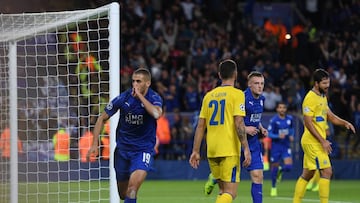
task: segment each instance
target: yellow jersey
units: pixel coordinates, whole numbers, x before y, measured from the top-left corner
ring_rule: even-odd
[[[314,91],[309,91],[306,95],[303,102],[302,107],[303,115],[312,117],[312,121],[315,128],[321,136],[326,140],[327,119],[328,104],[326,96],[316,94]],[[302,137],[301,142],[305,144],[319,144],[319,141],[312,135],[308,129],[304,126],[304,132]]]
[[[211,158],[212,157],[239,156],[240,154],[240,143],[235,126],[234,116],[245,116],[245,97],[243,91],[239,90],[232,86],[220,86],[207,93],[204,97],[199,117],[206,119],[207,136],[206,134],[207,152],[207,156]]]

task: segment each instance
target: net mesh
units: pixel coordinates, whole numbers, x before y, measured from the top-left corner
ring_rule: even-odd
[[[9,202],[10,196],[9,182],[10,172],[10,159],[7,152],[10,141],[5,133],[9,126],[9,108],[11,108],[9,97],[9,91],[17,91],[18,147],[18,202],[109,202],[109,157],[106,153],[108,149],[108,132],[105,128],[100,139],[99,153],[90,161],[84,160],[84,154],[92,139],[88,139],[86,135],[92,130],[99,112],[103,109],[109,99],[109,9],[105,8],[79,11],[56,12],[50,13],[0,15],[0,87],[1,121],[0,128],[1,132],[0,145],[1,162],[0,169],[0,202]],[[17,68],[17,90],[9,89],[9,60],[16,60]],[[12,58],[9,54],[9,42],[16,42],[17,55]]]

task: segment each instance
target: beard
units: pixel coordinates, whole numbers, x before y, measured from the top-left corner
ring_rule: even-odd
[[[322,94],[326,94],[328,89],[329,88],[320,88],[319,86],[319,92]]]

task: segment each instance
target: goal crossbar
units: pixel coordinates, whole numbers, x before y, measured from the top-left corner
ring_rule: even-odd
[[[84,19],[88,19],[92,17],[102,17],[106,15],[110,8],[111,4],[94,9],[70,11],[65,11],[61,12],[62,17],[59,19],[59,12],[28,13],[18,14],[0,14],[1,27],[0,32],[0,42],[12,41],[16,41],[19,39],[24,40],[24,37],[28,36],[32,36],[34,34],[39,34],[53,31],[56,29],[60,29],[67,25],[71,24],[72,22]],[[94,15],[90,15],[89,17],[89,13],[94,13]]]

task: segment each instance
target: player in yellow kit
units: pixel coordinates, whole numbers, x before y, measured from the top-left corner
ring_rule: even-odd
[[[242,164],[246,167],[250,165],[251,161],[251,157],[245,131],[244,119],[245,113],[245,97],[242,91],[234,87],[235,81],[237,77],[237,67],[235,62],[231,60],[225,60],[219,64],[219,76],[222,81],[221,86],[217,87],[206,94],[203,100],[195,135],[194,140],[193,150],[189,160],[190,165],[194,168],[198,168],[200,161],[200,146],[206,130],[207,130],[206,140],[207,146],[207,156],[211,172],[218,183],[219,187],[219,194],[215,203],[231,203],[237,194],[237,190],[240,179],[240,144],[244,151],[245,160]]]
[[[354,126],[349,122],[338,117],[332,112],[328,105],[326,94],[327,94],[330,84],[329,73],[322,69],[316,69],[313,74],[313,78],[314,84],[312,89],[307,94],[304,99],[302,106],[304,125],[304,132],[301,141],[301,145],[304,152],[303,165],[303,171],[296,184],[294,194],[293,203],[300,203],[305,193],[308,182],[313,176],[316,170],[320,170],[319,192],[320,203],[328,203],[329,197],[330,179],[332,175],[332,169],[329,157],[329,155],[332,151],[331,143],[326,138],[327,120],[336,125],[341,125],[355,132]]]

